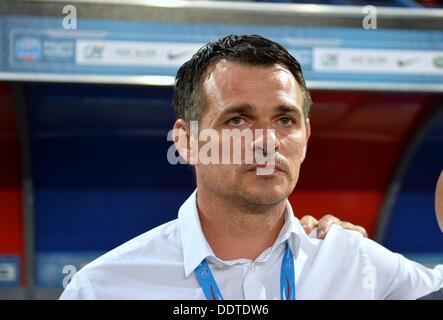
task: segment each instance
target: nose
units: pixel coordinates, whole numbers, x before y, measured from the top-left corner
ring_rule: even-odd
[[[274,154],[279,148],[280,142],[275,133],[275,129],[269,128],[260,128],[254,130],[254,138],[252,142],[251,149],[261,151],[264,156]]]

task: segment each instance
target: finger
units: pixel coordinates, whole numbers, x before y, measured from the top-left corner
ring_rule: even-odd
[[[365,228],[360,226],[357,226],[357,231],[358,231],[363,234],[364,237],[367,238],[368,238],[368,234]]]
[[[336,217],[329,214],[321,218],[319,221],[317,233],[317,238],[322,239],[324,239],[332,224],[340,224],[341,221],[337,218]]]
[[[318,220],[312,216],[310,215],[306,215],[300,219],[300,222],[302,226],[307,234],[310,234],[315,227],[317,227],[318,223]]]
[[[368,236],[366,231],[365,228],[362,227],[348,222],[340,222],[341,225],[344,229],[349,230],[360,232],[363,236],[367,238]]]

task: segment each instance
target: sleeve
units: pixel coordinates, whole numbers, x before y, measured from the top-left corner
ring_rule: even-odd
[[[66,287],[59,299],[60,300],[93,300],[97,299],[85,274],[81,272],[76,273]]]
[[[443,287],[443,265],[438,265],[432,269],[410,260],[400,254],[392,252],[379,244],[369,239],[363,239],[364,246],[375,273],[375,297],[378,299],[417,299],[439,290]]]

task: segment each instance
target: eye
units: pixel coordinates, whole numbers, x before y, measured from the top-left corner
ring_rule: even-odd
[[[290,117],[283,117],[278,120],[284,125],[291,125],[295,123],[294,119]]]
[[[245,120],[241,117],[238,116],[234,117],[229,120],[228,119],[228,124],[236,126],[242,125],[243,124]]]

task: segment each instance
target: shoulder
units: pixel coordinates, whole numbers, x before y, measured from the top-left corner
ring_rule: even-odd
[[[360,233],[343,229],[340,225],[332,224],[323,241],[316,237],[316,229],[309,235],[301,234],[301,250],[306,260],[306,265],[312,272],[321,274],[325,272],[330,276],[334,276],[345,271],[348,277],[357,277],[361,275],[361,271],[365,265],[371,264],[364,242],[364,238]]]
[[[343,278],[343,272],[345,272],[349,281],[355,283],[359,283],[363,291],[369,290],[373,292],[374,298],[379,298],[383,297],[397,275],[399,268],[400,255],[389,250],[373,240],[363,237],[359,232],[346,230],[337,225],[333,225],[322,244],[320,245],[319,254],[322,253],[322,264],[327,262],[328,267],[335,271],[335,273]]]
[[[332,224],[324,240],[318,239],[316,235],[316,229],[309,235],[303,234],[302,239],[306,247],[307,247],[319,254],[327,254],[329,253],[335,255],[348,255],[364,249],[364,238],[359,232],[347,230],[336,224]]]
[[[91,268],[102,263],[111,262],[124,262],[129,259],[140,257],[140,255],[146,255],[155,254],[160,255],[163,253],[168,254],[180,245],[180,241],[177,223],[177,219],[175,219],[146,232],[128,241],[103,255],[86,266],[87,267]]]
[[[386,270],[386,267],[391,266],[397,267],[396,263],[399,255],[387,249],[375,241],[365,237],[360,233],[356,231],[347,230],[338,225],[334,224],[331,228],[321,245],[321,250],[331,252],[331,254],[339,256],[343,258],[348,257],[354,259],[359,258],[363,260],[367,263],[376,266],[383,266]]]
[[[359,232],[347,230],[336,224],[333,224],[327,234],[324,240],[320,240],[316,238],[315,233],[308,236],[305,235],[302,239],[302,247],[313,267],[318,266],[320,271],[324,266],[328,266],[328,272],[337,273],[341,273],[346,270],[348,278],[353,274],[357,277],[363,275],[365,271],[373,266],[378,267],[382,261],[385,253],[389,251],[370,239],[364,238]]]
[[[61,298],[76,299],[119,298],[123,290],[128,296],[128,292],[136,292],[141,284],[147,285],[156,281],[160,276],[164,278],[164,271],[169,266],[173,266],[178,267],[183,264],[182,259],[179,230],[176,219],[153,229],[132,239],[125,243],[101,256],[88,264],[75,274]]]
[[[355,266],[355,270],[357,273],[361,271],[361,266],[370,265],[370,260],[365,247],[365,239],[362,234],[356,231],[347,230],[336,224],[333,224],[330,229],[325,238],[319,245],[319,255],[323,256],[330,261],[334,261],[338,270],[343,270],[343,266]]]
[[[175,256],[179,252],[181,248],[179,232],[177,224],[177,219],[174,220],[157,227],[132,239],[116,248],[108,252],[85,266],[82,270],[86,272],[105,266],[119,265],[119,266],[143,264],[148,265],[154,260],[159,260],[163,259],[167,260]]]

